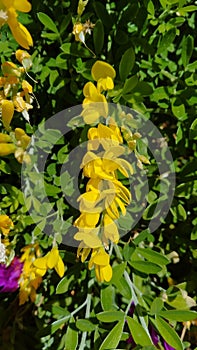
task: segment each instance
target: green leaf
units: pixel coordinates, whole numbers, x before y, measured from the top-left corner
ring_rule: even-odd
[[[126,263],[126,262],[119,264],[114,266],[113,269],[113,273],[112,278],[110,282],[112,283],[117,281],[117,279],[121,277],[123,274],[127,264]]]
[[[165,33],[159,44],[159,46],[157,52],[159,54],[161,54],[167,50],[168,50],[168,49],[170,45],[174,40],[176,35],[176,31],[175,28],[170,29],[169,31]]]
[[[148,237],[150,234],[150,233],[149,229],[148,229],[141,231],[137,237],[135,238],[134,238],[133,242],[136,246],[137,245],[143,241],[145,241]]]
[[[138,82],[138,78],[137,75],[133,75],[135,76],[130,77],[132,78],[126,79],[125,83],[123,87],[122,94],[126,94],[130,92],[131,92],[132,89],[134,89]]]
[[[92,55],[89,51],[89,50],[81,46],[81,43],[77,43],[76,42],[72,43],[65,43],[60,47],[63,52],[69,55],[72,55],[78,57],[86,57],[84,58],[92,57]]]
[[[118,321],[124,319],[125,315],[123,312],[119,311],[108,311],[104,312],[101,312],[96,315],[96,317],[97,317],[99,321],[103,322],[107,322],[108,323]]]
[[[54,196],[62,191],[61,190],[61,189],[53,185],[46,183],[45,184],[45,190],[48,196]]]
[[[68,276],[63,277],[59,283],[58,284],[56,288],[56,294],[62,294],[68,291],[68,289],[70,282],[74,279],[74,275],[71,275],[69,279]]]
[[[66,349],[72,350],[76,350],[77,349],[78,341],[78,334],[77,330],[72,328],[71,325],[71,323],[74,323],[75,321],[73,316],[71,319],[70,317],[70,321],[66,331],[64,347]]]
[[[185,120],[185,107],[180,98],[173,98],[171,103],[172,107],[172,111],[175,117],[176,117],[180,120]]]
[[[76,327],[83,332],[91,332],[95,330],[97,326],[98,325],[94,325],[93,323],[86,319],[78,319],[76,322]]]
[[[137,345],[145,346],[152,345],[152,342],[145,330],[139,323],[139,322],[132,318],[128,316],[126,317],[130,331],[134,340]]]
[[[58,30],[55,24],[51,18],[47,15],[44,13],[40,12],[38,13],[37,14],[38,18],[43,25],[47,28],[51,30],[53,32],[58,34]]]
[[[135,53],[133,48],[132,47],[125,51],[122,57],[119,66],[119,70],[120,78],[122,81],[126,81],[125,80],[131,71],[134,65],[135,61]]]
[[[152,320],[153,323],[156,327],[158,331],[168,344],[173,347],[177,350],[183,350],[183,346],[181,341],[179,337],[175,331],[168,323],[158,316],[157,315],[154,321]]]
[[[189,134],[189,138],[192,139],[196,140],[197,138],[197,117],[193,122],[190,127]]]
[[[116,349],[119,342],[121,338],[122,333],[125,321],[123,320],[122,320],[118,322],[113,329],[112,329],[104,340],[99,348],[99,350]]]
[[[196,311],[184,310],[169,310],[165,311],[161,311],[159,312],[159,316],[163,316],[162,317],[167,319],[170,320],[182,322],[193,320],[197,318],[197,313]]]
[[[143,273],[150,274],[155,274],[161,271],[161,267],[153,263],[145,261],[140,261],[141,260],[137,261],[130,261],[130,265],[135,269]]]
[[[162,299],[158,297],[154,299],[151,305],[150,312],[150,314],[154,315],[160,313],[160,312],[162,309],[164,305],[164,303]]]
[[[194,46],[194,40],[192,36],[190,35],[188,35],[183,41],[182,46],[182,50],[181,55],[183,66],[186,68],[189,62],[192,55],[193,50]]]
[[[96,23],[96,24],[94,28],[93,34],[93,38],[95,50],[96,55],[100,54],[102,51],[104,43],[104,29],[102,21],[99,19]]]
[[[162,254],[152,250],[153,249],[147,248],[141,248],[137,247],[136,249],[137,253],[141,254],[141,255],[149,261],[162,266],[165,265],[167,265],[170,261],[166,256]]]
[[[103,289],[101,289],[101,304],[104,311],[111,311],[117,308],[115,304],[115,290],[114,286],[110,285]]]

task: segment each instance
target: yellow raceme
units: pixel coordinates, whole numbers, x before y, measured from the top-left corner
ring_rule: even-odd
[[[40,257],[41,253],[38,245],[37,244],[33,244],[23,248],[22,251],[23,253],[21,257],[21,262],[23,262],[23,268],[19,283],[20,288],[19,293],[19,304],[21,305],[30,299],[33,303],[36,298],[36,291],[42,282],[42,278],[48,270],[54,268],[61,278],[64,274],[65,269],[64,264],[59,254],[57,247],[53,247],[52,250],[43,257]]]
[[[89,263],[89,268],[94,267],[97,280],[101,282],[110,280],[112,276],[112,269],[109,262],[109,256],[105,250],[109,245],[110,242],[117,244],[119,240],[119,233],[116,221],[120,216],[126,214],[126,206],[130,203],[131,197],[130,191],[118,180],[118,172],[122,173],[126,178],[133,174],[133,169],[129,162],[122,158],[125,152],[123,145],[123,139],[121,133],[114,120],[111,117],[109,126],[103,125],[99,123],[97,127],[90,128],[88,132],[88,137],[87,152],[82,160],[81,167],[83,170],[83,175],[89,179],[86,186],[86,192],[80,195],[78,199],[79,204],[80,216],[75,220],[74,225],[79,229],[73,238],[80,242],[77,255],[81,258],[81,261],[85,261],[91,251],[91,257]]]

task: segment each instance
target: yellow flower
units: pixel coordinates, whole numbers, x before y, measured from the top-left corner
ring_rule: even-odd
[[[90,22],[90,19],[83,24],[80,22],[75,23],[73,29],[72,33],[75,35],[75,40],[78,41],[82,42],[86,47],[88,50],[94,54],[86,45],[85,41],[85,37],[87,33],[90,35],[91,35],[91,31],[94,27],[95,25]]]
[[[88,137],[89,141],[87,146],[88,150],[97,150],[100,144],[101,144],[104,149],[106,150],[120,143],[124,143],[121,135],[120,130],[117,126],[112,124],[108,126],[99,123],[97,127],[93,127],[88,130]]]
[[[11,219],[6,215],[0,215],[0,228],[1,232],[5,235],[8,235],[11,229],[13,229],[14,225]]]
[[[57,273],[60,277],[63,277],[65,269],[64,264],[60,255],[59,254],[59,250],[56,248],[58,247],[53,247],[52,250],[43,257],[36,259],[33,263],[36,268],[36,273],[41,276],[44,276],[48,269],[50,269],[55,268],[55,269]]]
[[[124,147],[120,146],[114,146],[105,152],[101,154],[97,155],[89,150],[83,158],[82,162],[81,167],[83,167],[83,172],[84,176],[91,178],[96,178],[96,177],[104,179],[113,180],[116,176],[115,171],[118,170],[126,177],[129,177],[129,173],[133,175],[133,169],[129,162],[128,162],[118,156],[124,153]]]
[[[108,245],[108,240],[109,240],[117,244],[119,240],[119,234],[117,226],[114,222],[114,220],[106,213],[105,215],[104,213],[103,224],[103,235],[102,240],[106,243],[104,244]]]
[[[76,233],[74,237],[76,240],[83,241],[84,245],[89,248],[95,248],[102,247],[102,243],[99,237],[98,236],[99,230],[99,226],[98,228],[88,229],[84,229],[80,228],[78,232]]]
[[[91,248],[86,247],[82,241],[79,245],[79,246],[77,250],[77,256],[78,258],[81,257],[81,261],[84,262],[87,258],[91,251]]]
[[[26,0],[0,0],[0,27],[6,23],[8,24],[15,39],[21,46],[27,49],[31,46],[33,46],[33,43],[32,38],[30,34],[26,28],[17,20],[18,15],[16,11],[25,12],[29,12],[31,9],[31,4]]]
[[[83,24],[79,22],[75,23],[75,24],[73,28],[73,32],[72,32],[75,36],[75,40],[77,41],[81,41],[80,36],[81,34],[82,36],[83,30]]]
[[[27,152],[25,151],[29,144],[31,139],[24,131],[23,129],[17,128],[15,130],[15,137],[17,141],[17,148],[14,153],[14,155],[18,162],[22,164],[23,162],[28,163],[32,162],[31,161],[31,159]]]
[[[31,55],[26,51],[19,49],[18,49],[15,54],[17,60],[22,64],[25,59],[30,59],[31,57]]]
[[[109,263],[110,259],[109,255],[106,253],[103,247],[102,247],[98,249],[93,249],[90,261],[89,262],[89,268],[90,270],[93,266],[95,267],[95,271],[96,277],[99,282],[104,282],[104,281],[108,282],[111,280],[112,276],[112,269]]]
[[[4,126],[6,130],[8,130],[14,114],[14,105],[13,101],[7,100],[2,100],[1,103],[1,108],[2,120],[3,126]]]
[[[35,301],[36,297],[36,291],[40,285],[42,281],[42,277],[38,274],[36,272],[36,268],[33,264],[33,263],[40,255],[40,250],[38,245],[36,244],[32,244],[24,247],[22,250],[23,253],[20,260],[23,262],[23,268],[19,282],[20,289],[19,290],[19,305],[21,305],[28,301],[29,299],[33,302]]]
[[[114,79],[116,75],[116,73],[113,67],[109,64],[105,62],[101,61],[97,60],[92,67],[91,74],[94,80],[97,81],[97,87],[99,92],[101,92],[104,90],[110,90],[114,88],[113,78]]]
[[[83,93],[85,97],[83,101],[83,110],[81,114],[83,117],[86,124],[90,124],[95,122],[100,118],[98,117],[102,116],[106,118],[108,115],[108,108],[107,101],[105,97],[105,96],[98,92],[97,88],[95,86],[92,82],[87,82],[89,83],[86,83],[83,89]]]
[[[0,156],[6,156],[11,154],[15,152],[16,148],[16,146],[14,144],[10,143],[0,143]]]
[[[100,215],[99,214],[99,213],[84,212],[75,220],[74,225],[75,226],[79,228],[94,228],[97,224],[99,220]]]

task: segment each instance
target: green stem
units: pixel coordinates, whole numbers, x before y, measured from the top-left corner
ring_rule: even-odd
[[[91,294],[88,294],[87,296],[86,303],[86,307],[85,318],[89,318],[90,317],[90,313],[91,299]],[[80,345],[79,348],[79,350],[84,350],[86,343],[87,332],[83,332]]]
[[[126,312],[125,310],[125,314],[126,316],[129,311],[130,307],[133,301],[136,307],[139,304],[137,294],[135,293],[135,289],[132,281],[131,280],[129,275],[127,271],[125,269],[124,273],[124,277],[127,282],[129,286],[131,291],[132,297],[131,301],[127,307]],[[150,337],[149,331],[147,325],[143,316],[138,315],[140,322],[142,326],[146,332],[149,337],[152,343],[151,335]],[[114,248],[116,252],[118,258],[122,260],[124,260],[123,259],[118,246],[116,245],[114,245]]]

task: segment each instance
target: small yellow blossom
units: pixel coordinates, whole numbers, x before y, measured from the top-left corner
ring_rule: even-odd
[[[94,80],[97,81],[97,87],[99,92],[100,92],[113,89],[114,87],[113,79],[115,78],[116,74],[116,73],[113,67],[109,64],[103,61],[98,61],[100,60],[96,61],[92,67],[91,74]]]
[[[55,268],[55,269],[57,273],[60,277],[63,277],[65,269],[64,264],[60,255],[59,254],[59,249],[58,251],[57,247],[53,247],[52,250],[43,257],[41,257],[35,260],[34,263],[33,263],[36,268],[36,273],[41,276],[44,276],[47,271],[47,269],[50,269]]]
[[[105,251],[103,247],[97,249],[93,249],[91,257],[89,263],[89,268],[90,270],[93,266],[95,267],[95,271],[96,277],[99,282],[104,282],[104,281],[108,282],[111,280],[112,276],[112,269],[109,263],[110,259],[110,257]]]
[[[11,229],[13,229],[14,225],[12,221],[9,217],[10,216],[4,215],[0,215],[0,229],[2,233],[6,236],[8,235]]]
[[[21,249],[23,253],[20,260],[23,262],[23,269],[20,277],[19,284],[20,289],[19,290],[19,305],[21,305],[28,301],[29,299],[33,302],[35,301],[36,297],[36,291],[40,285],[42,281],[42,277],[36,273],[36,269],[33,263],[40,255],[40,249],[38,245],[36,244],[30,244]]]
[[[5,143],[0,143],[0,156],[7,156],[15,152],[16,151],[16,147],[15,145],[10,143],[11,144]]]
[[[12,101],[8,100],[2,100],[1,103],[2,122],[6,130],[8,130],[14,114],[14,103]]]
[[[83,241],[84,245],[88,247],[89,248],[95,248],[102,247],[102,242],[100,238],[98,237],[99,229],[99,228],[88,229],[84,229],[80,228],[78,232],[76,233],[74,237],[76,240]]]
[[[27,49],[31,46],[33,46],[33,43],[32,38],[26,27],[21,24],[17,19],[18,16],[17,11],[24,12],[29,12],[31,9],[31,4],[26,0],[14,0],[16,1],[10,0],[0,0],[0,27],[4,25],[6,23],[8,24],[15,39],[21,46]]]
[[[75,41],[79,41],[83,43],[86,47],[89,50],[94,54],[86,45],[85,41],[85,37],[87,33],[90,35],[91,35],[91,31],[94,27],[96,25],[92,24],[89,20],[84,23],[78,22],[77,21],[74,25],[72,33],[75,35]]]
[[[89,83],[86,83],[83,89],[83,93],[85,97],[83,101],[83,110],[81,114],[86,124],[90,124],[95,122],[100,118],[98,117],[102,116],[106,118],[108,114],[108,108],[107,101],[105,97],[105,96],[98,92],[97,88],[95,86],[92,82],[87,82]]]
[[[75,220],[74,225],[75,226],[79,228],[94,228],[97,224],[100,216],[99,213],[84,212]]]

